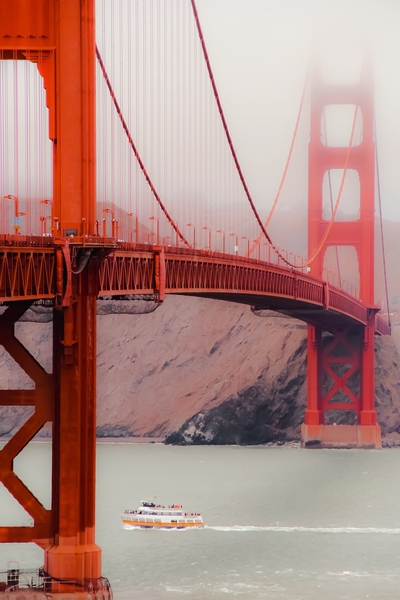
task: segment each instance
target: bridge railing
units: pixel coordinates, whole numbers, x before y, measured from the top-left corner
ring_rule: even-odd
[[[376,316],[375,325],[375,331],[381,335],[390,336],[391,334],[391,326],[381,315],[377,314]]]
[[[368,316],[367,308],[360,304],[360,301],[341,290],[334,289],[326,282],[326,307],[334,309],[351,317],[365,324]]]

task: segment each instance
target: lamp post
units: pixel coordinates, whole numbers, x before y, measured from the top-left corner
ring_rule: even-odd
[[[20,228],[20,217],[25,216],[26,216],[27,213],[25,212],[18,212],[16,216],[16,220],[18,228]],[[19,234],[19,231],[18,232]]]
[[[152,244],[151,237],[157,235],[153,232],[149,232],[148,235],[148,243],[151,244]]]
[[[43,199],[39,202],[42,204],[46,204],[51,206],[50,207],[51,211],[50,216],[47,216],[46,219],[51,219],[51,232],[53,232],[54,228],[53,209],[53,201],[48,199]],[[45,225],[44,228],[46,229]],[[43,232],[46,233],[46,231]]]
[[[234,236],[235,238],[235,245],[234,250],[236,255],[238,255],[238,235],[235,233],[230,233],[230,236]]]
[[[44,236],[47,234],[46,221],[52,218],[51,214],[47,216],[40,216],[40,220],[42,223],[42,236]],[[52,230],[55,228],[51,227]],[[53,235],[53,233],[50,234]]]
[[[248,237],[246,236],[242,236],[241,240],[247,240],[247,257],[249,257],[250,253],[250,241]]]
[[[131,219],[134,215],[135,217],[135,228],[133,231],[129,225],[130,233],[130,241],[132,244],[132,233],[135,232],[135,240],[136,244],[138,243],[139,223],[137,214],[131,212],[126,215]]]
[[[253,244],[256,244],[257,252],[257,260],[260,260],[260,244],[259,240],[255,239],[253,240]]]
[[[222,251],[225,255],[226,243],[226,232],[220,229],[216,231],[218,232],[216,233],[221,233],[223,236],[223,249]]]
[[[112,228],[111,237],[114,238],[115,236],[115,219],[114,212],[112,209],[108,208],[104,209],[103,208],[103,213],[110,213],[112,218]],[[103,232],[105,238],[106,236],[106,228],[105,219],[103,219],[103,225],[104,223]]]
[[[19,222],[18,201],[18,197],[12,194],[7,195],[3,196],[4,199],[12,199],[14,202],[14,224],[13,226],[15,235],[18,235],[20,227]]]
[[[159,245],[160,241],[160,234],[159,236],[160,230],[160,225],[159,218],[155,216],[151,216],[150,218],[149,216],[149,220],[156,221],[157,225],[157,245]]]
[[[263,245],[267,247],[267,262],[270,263],[271,263],[271,255],[270,257],[271,246],[269,242],[264,242],[264,244]]]
[[[191,223],[187,223],[186,226],[194,227],[193,228],[194,233],[193,236],[193,248],[196,249],[196,229],[195,225]]]
[[[171,239],[171,237],[169,236],[164,236],[162,243],[162,245],[165,245],[163,246],[167,245],[166,242],[167,239]]]
[[[208,232],[208,248],[211,252],[211,229],[207,226],[205,226],[201,229],[209,231]]]

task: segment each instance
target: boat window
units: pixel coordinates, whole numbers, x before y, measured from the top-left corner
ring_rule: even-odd
[[[161,522],[161,519],[154,519],[154,522]]]

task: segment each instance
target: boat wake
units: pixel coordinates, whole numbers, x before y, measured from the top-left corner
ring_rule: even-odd
[[[239,525],[233,526],[209,526],[205,525],[204,529],[225,532],[274,532],[291,533],[295,532],[314,533],[318,534],[322,533],[337,534],[343,533],[354,534],[389,534],[393,535],[400,534],[400,528],[387,528],[365,527],[314,527],[292,526],[293,527],[276,525],[268,526],[243,526]]]

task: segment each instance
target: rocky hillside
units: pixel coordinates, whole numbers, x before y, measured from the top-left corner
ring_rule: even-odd
[[[153,305],[140,300],[131,302],[99,302],[97,363],[98,367],[98,435],[102,437],[156,437],[179,443],[254,443],[298,439],[305,408],[306,388],[306,326],[300,322],[271,313],[258,318],[245,306],[209,300],[169,296],[159,308],[150,314],[134,314],[155,309]],[[384,435],[396,438],[400,429],[400,363],[393,340],[379,337],[376,341],[376,392],[379,417]],[[51,369],[51,314],[44,309],[36,309],[25,317],[34,320],[17,323],[17,335],[47,371]],[[32,387],[32,383],[4,350],[0,348],[0,388]],[[14,432],[32,410],[12,408],[0,408],[0,435],[7,436]],[[49,434],[48,427],[42,434]]]

